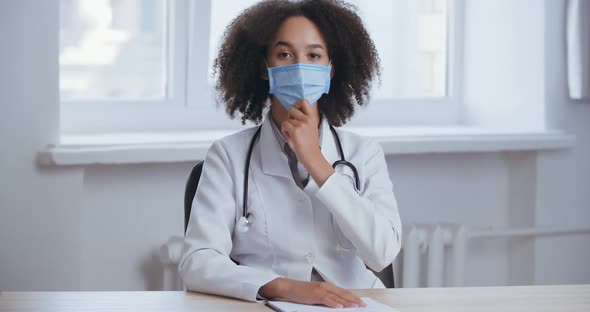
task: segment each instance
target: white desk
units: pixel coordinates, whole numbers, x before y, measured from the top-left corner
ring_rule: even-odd
[[[476,312],[480,311],[507,312],[511,311],[550,312],[590,312],[590,285],[569,285],[567,286],[529,286],[495,287],[387,289],[357,290],[353,291],[361,296],[366,296],[396,308],[403,312],[432,311],[442,312],[449,311],[456,312],[463,311]],[[259,311],[272,312],[261,303],[253,303],[227,298],[188,292],[153,292],[144,291],[140,292],[0,292],[0,312],[55,311],[65,312],[70,311],[180,311]]]

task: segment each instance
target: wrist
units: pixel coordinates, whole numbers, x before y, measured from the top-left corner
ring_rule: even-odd
[[[316,183],[320,188],[335,171],[330,163],[322,156],[321,158],[314,162],[310,164],[307,168],[310,175]]]
[[[282,294],[284,294],[286,289],[288,285],[288,280],[284,278],[279,277],[269,282],[261,287],[259,291],[259,294],[264,297],[270,299],[275,298],[279,298],[283,297]]]
[[[301,162],[308,171],[311,171],[314,166],[317,167],[317,165],[323,161],[326,161],[324,156],[323,155],[319,146],[318,144],[318,147],[307,154],[305,156],[307,157],[302,157]]]

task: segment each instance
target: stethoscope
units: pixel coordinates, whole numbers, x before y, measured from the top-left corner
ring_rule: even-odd
[[[245,165],[244,185],[243,202],[243,213],[238,222],[238,231],[243,232],[248,231],[254,222],[254,215],[248,212],[247,200],[248,194],[248,188],[249,166],[252,153],[256,142],[260,135],[262,126],[259,126],[250,142]],[[345,159],[340,139],[335,129],[330,125],[329,127],[336,141],[336,143],[341,159],[334,162],[332,166],[335,170],[338,165],[343,165],[348,167],[353,171],[356,191],[359,192],[360,189],[358,172],[355,166],[350,162]]]

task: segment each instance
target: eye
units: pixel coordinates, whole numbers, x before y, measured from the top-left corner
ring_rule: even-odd
[[[281,58],[288,58],[292,57],[291,53],[283,51],[284,52],[279,52],[278,56]]]
[[[314,53],[310,53],[309,55],[310,59],[315,60],[319,59],[321,56],[320,54]]]

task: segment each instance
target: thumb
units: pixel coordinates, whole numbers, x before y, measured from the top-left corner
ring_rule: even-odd
[[[288,137],[290,138],[286,138],[286,141],[291,149],[292,150],[294,151],[294,145],[293,147],[294,142],[293,142],[292,138]]]

